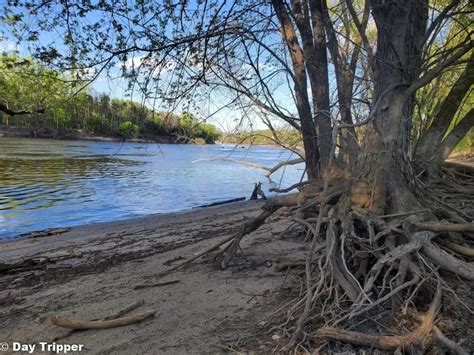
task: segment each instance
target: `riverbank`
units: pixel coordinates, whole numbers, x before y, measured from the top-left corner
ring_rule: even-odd
[[[151,138],[126,138],[114,136],[101,136],[92,134],[92,133],[74,129],[60,129],[38,128],[28,128],[9,126],[4,126],[0,125],[0,137],[34,138],[47,139],[70,140],[96,141],[99,142],[118,142],[147,143],[172,144],[179,143],[185,143],[182,141],[178,141],[175,137],[169,136],[155,136]]]
[[[152,309],[157,311],[155,317],[133,325],[109,329],[75,332],[55,343],[72,344],[83,344],[87,354],[120,354],[143,353],[156,354],[223,353],[225,349],[254,350],[267,354],[283,340],[278,331],[268,332],[268,317],[277,309],[288,278],[285,272],[279,272],[275,267],[280,259],[290,254],[303,257],[304,245],[300,238],[280,238],[287,226],[284,216],[287,212],[283,209],[258,230],[249,236],[242,245],[245,256],[239,256],[236,265],[224,271],[217,269],[212,261],[196,262],[185,269],[173,272],[160,279],[157,275],[236,232],[244,219],[257,216],[263,202],[248,201],[132,220],[78,227],[60,235],[42,238],[24,239],[0,244],[0,262],[9,264],[26,260],[36,260],[38,267],[27,270],[12,270],[0,274],[0,299],[7,300],[0,305],[3,315],[0,319],[3,336],[0,341],[29,343],[50,342],[65,334],[65,330],[53,325],[50,320],[53,316],[85,320],[105,317],[141,299],[145,304],[132,313],[140,313]]]

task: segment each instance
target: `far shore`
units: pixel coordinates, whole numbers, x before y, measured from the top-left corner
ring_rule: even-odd
[[[32,138],[45,139],[72,140],[77,140],[103,142],[120,142],[143,143],[177,144],[186,143],[181,140],[176,139],[176,137],[168,136],[139,137],[133,138],[128,138],[116,136],[103,136],[80,130],[70,129],[64,129],[34,128],[27,128],[11,126],[6,126],[0,125],[0,137]]]
[[[202,145],[202,143],[198,143],[192,140],[186,142],[173,136],[163,136],[141,137],[128,138],[116,136],[111,136],[97,135],[93,133],[75,129],[52,129],[40,127],[35,128],[33,127],[28,128],[11,126],[0,125],[0,137],[26,138],[43,139],[72,140],[83,141],[106,142],[119,142],[142,143],[175,144],[189,144]],[[238,143],[231,140],[227,142],[226,141],[225,137],[224,140],[216,141],[215,144],[226,144],[233,145],[244,148],[249,146],[270,147],[279,147],[279,144],[268,142],[256,143],[242,142]]]

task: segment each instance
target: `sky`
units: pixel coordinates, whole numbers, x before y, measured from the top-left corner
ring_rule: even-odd
[[[212,94],[207,95],[206,99],[199,104],[199,112],[194,112],[202,117],[206,117],[207,122],[215,125],[224,132],[230,132],[236,130],[258,130],[267,128],[258,117],[253,113],[248,111],[244,114],[239,110],[226,108],[214,115],[213,113],[233,100],[233,95],[229,92],[225,92],[220,89],[217,95],[215,89]],[[102,73],[89,85],[88,90],[97,95],[106,94],[113,98],[126,99],[132,99],[133,101],[142,102],[142,95],[136,89],[131,97],[128,88],[128,80],[119,77],[119,68],[108,73]],[[10,39],[4,39],[0,41],[0,52],[17,52],[22,56],[31,56],[31,54],[25,46],[16,43]],[[290,92],[286,89],[279,87],[275,92],[275,96],[277,100],[283,102],[292,100]],[[282,125],[278,119],[274,121],[276,126]],[[250,120],[241,118],[247,115],[250,117]],[[163,105],[159,110],[167,108]],[[183,110],[178,106],[177,111]],[[207,118],[210,114],[211,117]]]
[[[233,130],[237,127],[244,130],[257,129],[265,129],[266,127],[262,122],[257,114],[251,109],[240,110],[236,108],[225,108],[213,115],[217,110],[233,100],[235,96],[230,93],[220,89],[218,90],[210,90],[203,95],[203,99],[197,104],[199,112],[191,111],[201,117],[206,118],[212,115],[207,121],[214,124],[222,130],[228,132]],[[104,93],[114,98],[131,99],[134,101],[141,102],[143,97],[138,90],[134,90],[132,96],[128,95],[128,81],[120,77],[120,64],[118,64],[107,73],[100,74],[90,86],[89,90],[95,93],[100,94]],[[295,112],[293,98],[285,78],[282,76],[273,87],[273,95],[276,102],[290,112]],[[15,43],[12,36],[8,34],[8,29],[6,37],[0,40],[0,51],[18,51],[21,56],[30,56],[27,43]],[[64,42],[64,33],[56,31],[40,31],[38,43],[56,43],[57,48],[61,51],[66,47],[60,44]],[[129,69],[132,65],[132,62],[139,63],[141,54],[135,52],[135,58],[131,58],[127,62]],[[271,122],[277,127],[285,125],[281,120],[275,119]],[[162,79],[166,82],[167,71],[160,74]],[[158,108],[157,110],[167,110],[170,108],[166,105]],[[186,108],[182,106],[179,106],[175,109],[180,112]],[[144,103],[152,109],[150,102]],[[93,17],[89,20],[94,21],[98,19]],[[111,34],[111,38],[115,35]]]
[[[243,130],[256,129],[265,129],[266,127],[254,112],[247,109],[243,112],[235,108],[225,108],[214,114],[218,110],[233,100],[235,96],[224,90],[209,90],[208,94],[204,92],[203,99],[198,104],[197,113],[195,107],[192,111],[199,116],[207,118],[207,122],[212,123],[224,131],[231,131],[238,127]],[[131,99],[138,102],[143,102],[143,96],[135,89],[131,97],[127,91],[128,81],[120,77],[120,66],[119,64],[107,73],[101,73],[89,87],[93,93],[100,94],[104,93],[114,98]],[[0,51],[18,51],[21,56],[31,56],[28,47],[28,43],[16,43],[10,29],[0,23],[0,34],[4,33],[5,37],[0,39]],[[65,36],[64,23],[61,23],[58,28],[51,31],[39,31],[38,44],[54,43],[61,53],[67,48],[63,45]],[[287,109],[294,110],[291,92],[288,88],[285,80],[285,85],[278,85],[274,91],[275,100]],[[25,11],[21,11],[24,15],[24,23],[31,24],[32,29],[36,24],[36,18]],[[98,14],[92,14],[84,20],[93,23],[99,19]],[[187,5],[192,8],[197,6],[194,0],[190,0]],[[136,52],[134,61],[139,62],[139,57],[144,54]],[[157,111],[170,109],[168,105],[162,105]],[[283,122],[274,119],[275,126],[282,126]],[[112,32],[108,34],[112,40],[117,35]],[[162,73],[160,80],[166,79],[167,73]],[[179,111],[187,108],[180,106],[175,109]],[[151,108],[155,108],[149,102],[144,103]],[[229,7],[232,2],[228,2],[223,8]],[[54,15],[51,15],[51,21],[54,21]],[[172,35],[166,30],[167,36]],[[131,5],[135,0],[130,0]],[[148,17],[149,13],[143,16]],[[129,58],[129,68],[131,63]],[[245,119],[248,115],[249,119]]]

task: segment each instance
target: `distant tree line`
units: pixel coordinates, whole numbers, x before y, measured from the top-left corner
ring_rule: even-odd
[[[27,107],[32,109],[30,114],[16,115],[0,110],[0,123],[6,126],[13,126],[31,128],[46,128],[58,130],[68,130],[75,129],[85,131],[95,135],[120,136],[127,138],[138,136],[145,138],[152,138],[158,136],[171,136],[177,141],[183,142],[195,140],[199,140],[209,143],[214,143],[219,137],[219,132],[215,126],[204,123],[192,114],[188,112],[177,114],[165,111],[157,112],[148,108],[142,104],[128,100],[112,98],[105,94],[93,95],[85,89],[81,90],[80,83],[58,72],[41,65],[34,61],[11,54],[2,54],[0,58],[0,98],[1,104],[13,113]]]

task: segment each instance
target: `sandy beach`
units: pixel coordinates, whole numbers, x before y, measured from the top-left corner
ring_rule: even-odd
[[[235,349],[267,353],[278,346],[280,333],[268,329],[268,318],[278,307],[278,300],[288,280],[288,273],[279,271],[277,262],[290,253],[294,256],[304,255],[304,245],[301,239],[283,235],[288,223],[285,209],[271,217],[266,224],[246,238],[236,264],[226,270],[219,270],[211,259],[200,260],[181,270],[174,271],[159,279],[157,275],[236,232],[243,220],[259,214],[262,202],[249,201],[124,221],[79,227],[59,235],[40,238],[26,238],[0,244],[0,263],[10,264],[30,259],[37,263],[37,267],[5,271],[0,274],[0,300],[2,340],[11,346],[14,341],[29,344],[44,342],[63,344],[84,344],[82,353],[101,354],[186,354],[220,353]],[[139,323],[111,329],[77,331],[65,337],[66,330],[52,324],[51,317],[85,320],[101,319],[141,299],[145,304],[132,311],[131,315],[156,309],[156,316]]]

